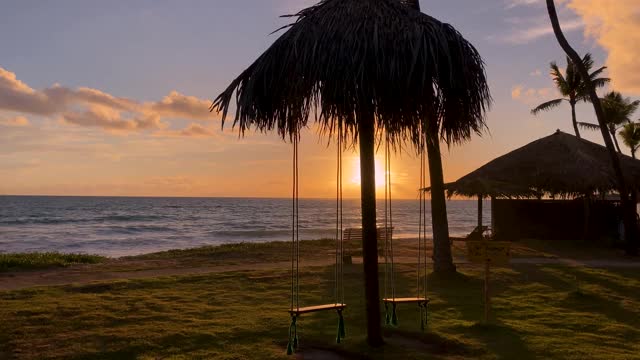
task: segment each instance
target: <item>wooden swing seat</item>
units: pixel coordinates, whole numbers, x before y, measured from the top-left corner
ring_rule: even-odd
[[[304,314],[317,312],[331,310],[343,310],[346,306],[346,304],[326,304],[324,305],[320,305],[300,308],[294,309],[289,310],[289,314],[298,316]]]
[[[429,303],[430,299],[422,297],[410,297],[406,298],[387,298],[383,299],[383,302],[388,303],[396,304],[409,303]]]

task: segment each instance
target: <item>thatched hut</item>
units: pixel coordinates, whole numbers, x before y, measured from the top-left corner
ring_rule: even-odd
[[[617,189],[616,177],[611,168],[609,155],[605,147],[557,130],[554,134],[535,141],[493,160],[455,182],[446,184],[449,197],[458,196],[485,198],[492,198],[492,226],[512,236],[516,234],[520,237],[532,235],[547,237],[575,237],[577,232],[582,238],[589,232],[593,236],[603,235],[615,220],[616,201],[600,201],[595,203],[594,195],[604,195]],[[619,155],[628,186],[635,191],[640,191],[640,161],[624,155]],[[599,218],[609,218],[609,226],[593,227],[600,224],[589,224],[588,218],[594,218],[597,213]],[[554,198],[561,197],[562,201],[541,200],[544,195]],[[532,198],[537,198],[537,201],[525,200]]]

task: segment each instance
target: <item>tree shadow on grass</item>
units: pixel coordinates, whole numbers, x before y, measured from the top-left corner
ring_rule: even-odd
[[[431,307],[431,312],[445,312],[455,310],[461,319],[474,324],[470,325],[457,325],[449,328],[460,335],[474,339],[483,344],[486,351],[493,354],[499,359],[534,359],[535,355],[528,348],[521,335],[517,330],[495,320],[488,324],[478,322],[483,318],[483,306],[482,291],[484,285],[483,280],[461,273],[446,275],[431,273],[429,277],[430,291],[444,301],[434,303]],[[500,296],[501,288],[493,286],[492,290],[493,296]]]

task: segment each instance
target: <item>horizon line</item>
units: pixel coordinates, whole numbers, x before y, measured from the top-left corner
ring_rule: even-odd
[[[39,194],[0,194],[0,197],[63,197],[86,198],[158,198],[181,199],[266,199],[275,199],[279,200],[284,199],[291,199],[291,197],[257,196],[163,196],[141,195],[57,195],[59,194],[53,195],[49,194],[45,195]],[[335,197],[300,197],[299,200],[335,200]],[[446,201],[458,201],[462,200],[475,201],[475,199],[469,198],[451,198]],[[392,198],[392,200],[420,200],[417,198]],[[360,198],[350,197],[346,197],[342,200],[360,200]],[[376,200],[384,200],[383,196],[380,198],[376,197]]]

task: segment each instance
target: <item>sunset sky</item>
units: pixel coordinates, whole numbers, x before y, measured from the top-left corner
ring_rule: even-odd
[[[315,0],[145,0],[133,1],[61,0],[57,1],[25,0],[3,2],[0,9],[0,194],[158,196],[236,196],[281,197],[291,195],[291,146],[275,136],[249,132],[243,140],[229,127],[223,133],[218,115],[207,112],[212,99],[279,36],[270,32],[290,21],[277,17],[313,4]],[[549,61],[557,61],[564,67],[564,56],[552,35],[543,0],[421,0],[422,11],[451,24],[478,48],[485,60],[494,103],[488,119],[489,130],[482,138],[475,136],[466,144],[443,151],[445,181],[452,181],[500,155],[560,129],[572,133],[568,105],[534,118],[529,109],[558,95],[548,75]],[[613,88],[632,98],[640,98],[640,2],[636,0],[556,0],[561,8],[561,20],[568,37],[581,54],[592,52],[597,65],[608,64]],[[331,197],[335,192],[335,150],[309,128],[300,147],[301,197]],[[394,194],[404,199],[417,197],[419,163],[410,149],[394,159],[392,167]],[[345,196],[358,197],[357,153],[345,152]],[[595,121],[589,104],[579,104],[580,121]],[[602,143],[599,133],[584,131],[586,139]]]

